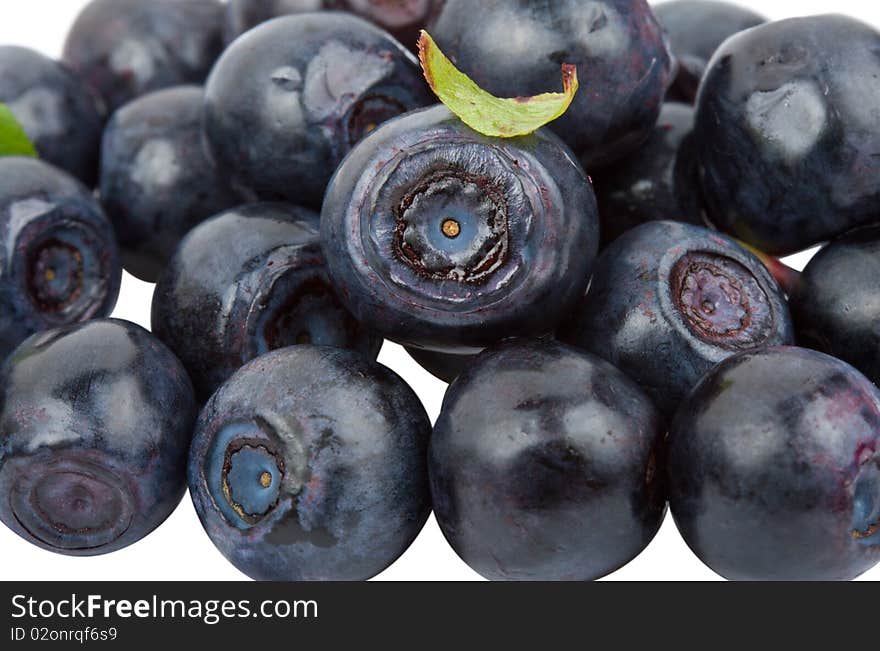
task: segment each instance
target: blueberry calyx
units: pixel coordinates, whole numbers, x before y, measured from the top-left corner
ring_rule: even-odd
[[[880,545],[880,498],[880,456],[874,456],[865,460],[861,465],[861,469],[855,484],[853,501],[854,511],[852,538],[863,545]]]
[[[244,522],[254,526],[278,505],[280,489],[284,476],[284,461],[282,457],[267,447],[266,442],[259,439],[240,439],[231,443],[226,449],[221,478],[223,495],[227,503]]]
[[[271,254],[267,264],[269,271],[254,280],[253,295],[244,307],[247,311],[244,329],[245,341],[236,347],[234,340],[240,333],[234,328],[229,331],[232,350],[240,349],[243,363],[255,357],[291,345],[321,343],[321,324],[324,314],[334,314],[334,322],[353,340],[357,339],[360,326],[352,316],[347,313],[335,294],[327,277],[320,269],[318,262],[311,263],[302,257],[311,254],[305,253],[292,256],[289,247],[283,247]]]
[[[509,246],[507,205],[501,190],[488,178],[450,167],[427,174],[403,197],[395,211],[394,251],[397,258],[423,277],[438,280],[452,280],[464,283],[479,283],[503,264],[507,257]],[[435,236],[438,232],[443,235],[442,239]]]
[[[15,483],[15,488],[10,496],[10,508],[15,521],[32,537],[52,549],[66,552],[98,549],[115,541],[129,530],[135,510],[135,500],[125,482],[101,462],[72,453],[56,454],[52,459],[35,461],[24,468]]]
[[[52,323],[64,323],[93,317],[106,301],[111,288],[106,279],[111,275],[106,253],[99,249],[102,237],[88,225],[65,219],[60,223],[52,225],[47,219],[37,218],[18,235],[16,246],[25,253],[19,257],[22,283],[21,290],[42,318]]]
[[[83,293],[83,257],[79,250],[67,243],[53,238],[43,243],[30,253],[28,283],[30,297],[41,312],[55,313],[63,310],[76,302]]]
[[[690,252],[679,259],[672,268],[671,283],[673,303],[690,331],[699,338],[730,350],[743,350],[755,348],[767,340],[772,331],[773,317],[767,296],[757,278],[741,263],[726,256],[710,252]]]
[[[379,125],[407,112],[407,107],[401,102],[395,98],[387,95],[369,95],[358,102],[350,111],[347,124],[348,142],[349,146],[353,147],[376,129]]]

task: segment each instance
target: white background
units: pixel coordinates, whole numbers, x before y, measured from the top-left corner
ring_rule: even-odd
[[[203,532],[189,498],[185,497],[180,506],[165,524],[142,541],[114,554],[92,558],[71,558],[43,551],[22,540],[0,525],[0,580],[243,580],[247,579],[225,560]],[[66,32],[85,0],[0,0],[0,44],[19,44],[59,57]],[[667,517],[662,529],[648,549],[609,580],[718,580],[691,552],[678,535],[671,517]],[[414,544],[400,560],[380,576],[377,580],[481,580],[451,551],[432,518]],[[851,14],[880,27],[880,9],[863,0],[739,0],[739,4],[775,19],[833,11]],[[432,419],[437,418],[445,386],[420,368],[396,345],[386,343],[379,360],[397,371],[420,395]],[[125,274],[122,291],[114,316],[130,320],[149,328],[152,286],[140,282]],[[880,580],[879,567],[865,575],[863,579]],[[800,256],[795,266],[801,266],[807,257]]]

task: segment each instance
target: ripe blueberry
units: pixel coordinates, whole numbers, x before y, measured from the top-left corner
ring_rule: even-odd
[[[721,364],[706,377],[680,407],[669,436],[668,465],[669,500],[673,516],[683,537],[701,560],[725,578],[740,580],[849,580],[880,562],[880,390],[848,364],[817,352],[794,348],[770,348],[737,355]]]
[[[760,261],[729,238],[694,225],[660,221],[646,224],[627,232],[601,254],[588,293],[560,334],[562,339],[606,359],[640,383],[667,417],[672,415],[681,400],[707,371],[724,359],[736,353],[766,346],[794,343],[794,331],[784,294]]]
[[[791,307],[799,344],[833,355],[850,363],[880,386],[880,304],[878,297],[878,281],[880,277],[880,227],[872,226],[858,229],[834,241],[817,254],[806,267],[791,298]]]
[[[661,419],[649,399],[637,385],[605,361],[553,341],[511,341],[483,353],[450,387],[431,439],[429,454],[430,482],[436,517],[447,539],[463,560],[486,578],[504,580],[593,580],[616,570],[637,556],[656,535],[666,511],[658,454],[662,441]]]
[[[340,167],[328,190],[322,215],[322,233],[330,271],[344,301],[361,322],[392,340],[424,349],[469,355],[507,336],[552,333],[561,316],[577,302],[586,287],[598,243],[598,215],[591,185],[567,147],[551,133],[543,129],[528,137],[502,140],[483,136],[469,129],[443,106],[404,115],[381,128],[359,145]]]
[[[669,100],[691,103],[695,102],[699,85],[709,62],[713,55],[726,39],[735,34],[766,22],[765,18],[748,9],[730,3],[713,0],[673,0],[655,5],[654,10],[657,19],[669,38],[672,52],[678,64],[678,72],[667,96]]]
[[[195,507],[211,540],[234,565],[254,579],[284,581],[321,580],[365,580],[382,571],[403,553],[421,530],[430,512],[426,462],[430,422],[415,393],[393,372],[350,351],[299,345],[270,353],[244,366],[209,400],[199,419],[191,450],[188,478]]]
[[[185,238],[160,279],[153,298],[152,317],[153,331],[178,355],[190,373],[200,398],[207,399],[233,372],[249,360],[280,347],[306,343],[353,348],[374,360],[381,346],[381,339],[365,331],[341,305],[329,280],[320,243],[317,215],[306,209],[280,204],[253,204],[234,209],[200,224]]]
[[[667,89],[672,80],[672,61],[661,30],[646,0],[599,0],[588,2],[581,0],[524,0],[517,2],[502,0],[449,0],[430,30],[439,46],[461,69],[483,88],[500,97],[530,96],[550,91],[562,64],[577,65],[581,88],[568,112],[550,126],[580,156],[588,172],[637,148],[649,135],[656,121]]]
[[[181,364],[166,347],[139,326],[118,320],[98,320],[45,331],[29,338],[7,360],[0,375],[0,519],[17,534],[36,545],[57,553],[84,556],[108,553],[130,545],[150,533],[170,515],[184,494],[187,451],[197,410],[191,384]]]
[[[715,226],[776,256],[795,252],[876,220],[880,205],[880,124],[873,108],[880,103],[880,32],[861,22],[836,14],[778,21],[750,29],[727,40],[714,57],[701,88],[695,130],[698,159],[708,216]]]
[[[0,46],[0,103],[6,104],[22,127],[42,159],[68,172],[90,187],[94,185],[97,178],[100,143],[104,117],[101,102],[95,93],[81,80],[64,66],[34,51],[22,47]]]
[[[352,15],[326,12],[282,17],[255,28],[230,46],[213,70],[206,87],[205,130],[218,164],[231,176],[265,200],[286,200],[319,209],[327,183],[338,165],[354,145],[383,122],[406,111],[434,103],[413,56],[384,31]]]
[[[89,190],[70,175],[44,162],[32,158],[0,157],[0,360],[29,335],[40,330],[108,315],[116,304],[121,278],[121,268],[112,226]]]
[[[206,149],[201,125],[204,91],[197,86],[180,86],[144,95],[116,111],[104,132],[101,166],[101,200],[116,229],[126,270],[146,282],[155,282],[183,236],[201,221],[242,202],[241,197],[218,172]]]
[[[64,60],[101,94],[111,112],[136,97],[151,91],[177,85],[203,82],[223,47],[222,27],[224,7],[218,0],[91,0],[78,16],[68,35],[64,48]]]

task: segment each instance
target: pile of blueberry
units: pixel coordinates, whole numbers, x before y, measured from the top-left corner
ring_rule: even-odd
[[[771,22],[726,3],[678,0],[650,7],[645,0],[92,0],[71,29],[60,64],[22,47],[0,47],[0,98],[39,155],[0,157],[0,479],[0,520],[23,538],[50,551],[83,556],[111,552],[142,539],[169,516],[188,488],[208,536],[236,567],[258,580],[362,580],[381,572],[412,544],[432,510],[454,551],[484,577],[506,580],[590,580],[627,564],[652,541],[669,508],[686,543],[710,568],[730,579],[852,579],[880,562],[880,225],[880,40],[880,31],[851,18],[827,15]],[[551,91],[563,63],[577,65],[581,88],[563,117],[530,135],[504,139],[481,135],[436,101],[413,52],[422,26],[462,72],[495,97],[528,97]],[[419,398],[396,374],[375,362],[384,338],[402,344],[427,369],[451,384],[433,429]],[[124,269],[155,286],[151,332],[109,316]],[[801,275],[774,258],[829,242]]]

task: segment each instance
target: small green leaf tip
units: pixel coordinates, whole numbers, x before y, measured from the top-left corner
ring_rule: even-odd
[[[418,43],[419,56],[426,80],[439,99],[468,126],[486,136],[509,138],[527,135],[562,116],[570,106],[579,87],[576,66],[567,64],[562,65],[563,93],[547,93],[531,97],[507,98],[498,98],[485,91],[466,75],[459,71],[440,49],[430,35],[423,29]]]
[[[11,111],[5,104],[0,103],[0,156],[25,156],[36,157],[37,153],[35,148]]]

